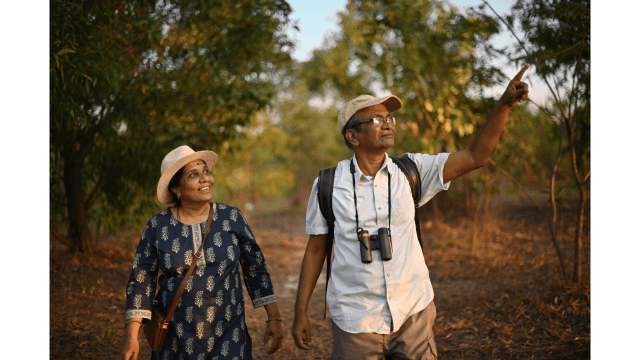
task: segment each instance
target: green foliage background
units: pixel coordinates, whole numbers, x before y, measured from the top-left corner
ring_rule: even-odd
[[[81,192],[92,231],[121,229],[126,226],[139,226],[161,208],[154,195],[163,156],[180,144],[217,152],[220,159],[215,171],[214,199],[240,207],[249,216],[266,198],[287,197],[293,210],[303,210],[318,170],[351,156],[338,131],[336,117],[341,104],[362,93],[376,94],[393,93],[402,99],[404,107],[395,113],[398,120],[396,144],[389,154],[454,152],[468,147],[497,101],[482,94],[490,86],[513,76],[493,66],[490,58],[500,56],[520,63],[531,62],[559,80],[571,79],[577,56],[576,39],[589,36],[588,2],[533,0],[517,2],[506,21],[525,30],[533,57],[512,49],[494,49],[488,40],[507,29],[486,9],[463,12],[443,1],[413,0],[348,1],[345,11],[339,13],[339,30],[330,35],[309,61],[298,63],[289,59],[293,45],[285,31],[291,27],[291,9],[287,1],[94,1],[55,1],[51,1],[50,46],[50,145],[51,220],[62,229],[69,229],[68,198],[64,180],[65,164],[74,161],[81,169],[83,185]],[[492,160],[520,180],[545,188],[559,139],[554,107],[536,111],[521,105],[513,110]],[[577,141],[581,172],[589,169],[589,44],[581,54],[582,69],[578,78]],[[480,193],[497,190],[486,187],[498,173],[497,166],[487,165],[484,170],[465,176],[446,196],[473,202]],[[569,171],[565,161],[560,173]]]

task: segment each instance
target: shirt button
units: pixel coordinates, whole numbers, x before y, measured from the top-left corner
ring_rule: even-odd
[[[378,210],[381,210],[381,207],[378,207]]]
[[[377,185],[374,185],[374,187],[377,187]]]
[[[389,275],[391,274],[387,274],[387,277],[391,276]]]

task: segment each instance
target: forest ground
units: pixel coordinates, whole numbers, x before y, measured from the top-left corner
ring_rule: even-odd
[[[422,221],[422,233],[426,244],[425,255],[435,293],[435,301],[438,313],[434,329],[440,359],[590,359],[590,213],[586,214],[584,259],[583,264],[585,282],[580,287],[561,279],[557,256],[549,235],[547,220],[524,199],[508,198],[492,198],[490,212],[477,223],[481,227],[475,252],[470,251],[474,222],[472,218],[448,216],[440,221]],[[87,256],[71,253],[52,239],[50,257],[50,337],[49,350],[51,359],[118,359],[123,347],[125,286],[139,236],[135,229],[115,237],[107,237],[97,241],[95,255]],[[285,330],[284,349],[270,356],[261,345],[266,317],[264,310],[246,306],[247,325],[253,340],[253,359],[329,359],[332,347],[331,320],[323,318],[324,304],[324,270],[314,292],[309,306],[314,348],[309,351],[297,349],[290,334],[299,272],[308,237],[304,231],[304,214],[294,214],[287,211],[276,210],[253,214],[250,223],[269,265]],[[573,238],[575,226],[575,213],[569,204],[565,203],[566,208],[558,223],[558,230],[569,276],[573,268]],[[150,350],[141,334],[141,359],[149,359]]]

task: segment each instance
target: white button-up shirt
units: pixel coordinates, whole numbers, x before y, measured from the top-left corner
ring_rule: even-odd
[[[351,333],[369,333],[388,334],[393,330],[398,330],[408,317],[426,308],[433,299],[434,295],[428,272],[417,236],[414,219],[415,211],[410,186],[406,177],[385,153],[385,161],[375,176],[366,176],[360,170],[354,154],[356,190],[359,226],[371,234],[377,234],[378,228],[389,227],[388,208],[388,175],[391,174],[391,220],[392,260],[382,261],[379,249],[372,251],[373,261],[368,264],[362,263],[357,236],[353,185],[349,160],[343,160],[336,167],[332,201],[334,214],[336,218],[334,233],[334,255],[330,280],[327,291],[327,303],[331,318],[341,330]],[[450,182],[443,184],[443,168],[449,153],[434,155],[409,153],[409,157],[416,163],[421,178],[422,196],[419,204],[423,205],[441,190],[447,190]],[[328,226],[319,208],[317,195],[318,183],[317,178],[313,185],[306,213],[306,231],[308,235],[328,234]]]

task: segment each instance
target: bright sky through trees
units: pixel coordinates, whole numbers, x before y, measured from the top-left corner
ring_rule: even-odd
[[[323,42],[323,37],[332,31],[338,31],[336,13],[345,9],[346,0],[288,0],[293,10],[291,18],[298,21],[299,32],[291,30],[290,36],[296,41],[296,49],[292,56],[299,61],[304,61],[309,59],[314,49],[320,47]],[[530,84],[530,91],[529,98],[541,104],[548,97],[549,93],[545,84],[537,80],[533,82],[527,78]],[[489,4],[501,15],[505,15],[514,1],[508,0],[490,0]],[[482,0],[449,0],[449,2],[456,6],[461,10],[482,4]],[[505,32],[493,40],[496,45],[503,45],[513,42],[512,35]],[[514,66],[506,66],[501,58],[496,64],[505,65],[503,70],[509,77],[509,74],[515,75],[519,69]],[[503,92],[505,83],[491,89],[490,93],[496,98]],[[529,75],[534,73],[535,67],[529,70]]]

